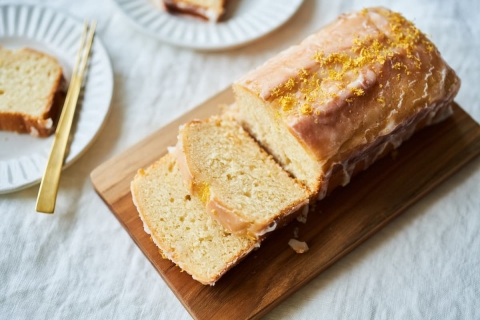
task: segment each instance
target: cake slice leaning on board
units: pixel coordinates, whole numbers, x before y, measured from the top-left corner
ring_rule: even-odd
[[[176,158],[184,179],[193,195],[197,196],[205,204],[207,213],[217,220],[231,233],[258,238],[286,224],[298,215],[302,207],[307,205],[309,201],[309,194],[305,187],[298,183],[293,179],[268,155],[240,125],[228,116],[214,116],[205,120],[195,120],[183,126],[180,130],[176,147],[170,150]]]
[[[411,23],[399,14],[384,8],[371,8],[340,16],[337,21],[276,56],[241,78],[233,86],[236,98],[236,117],[242,124],[284,168],[309,188],[312,194],[320,199],[336,186],[347,184],[353,174],[364,169],[409,138],[415,131],[427,125],[441,121],[451,114],[451,103],[460,88],[460,80],[442,58],[435,45]]]
[[[192,276],[196,280],[204,284],[214,285],[219,278],[252,250],[260,245],[257,241],[246,236],[239,236],[228,233],[219,223],[206,214],[204,205],[188,191],[187,187],[181,176],[175,159],[169,153],[145,170],[140,169],[131,184],[131,190],[133,201],[143,222],[145,231],[150,234],[153,241],[158,247],[163,257],[169,259]]]

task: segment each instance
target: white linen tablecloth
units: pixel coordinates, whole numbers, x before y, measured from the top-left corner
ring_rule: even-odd
[[[36,214],[34,209],[38,186],[14,193],[0,196],[0,319],[189,319],[189,315],[93,189],[89,175],[96,166],[134,144],[223,88],[252,68],[336,18],[340,13],[375,5],[384,5],[402,13],[432,38],[447,61],[458,73],[462,80],[462,88],[456,100],[476,121],[480,121],[480,0],[453,1],[430,0],[306,1],[299,11],[286,25],[263,40],[233,51],[207,53],[178,48],[162,43],[133,29],[111,0],[44,0],[39,2],[67,12],[79,18],[94,18],[98,20],[98,35],[105,44],[113,65],[115,86],[110,116],[99,138],[82,158],[63,172],[55,215]],[[328,269],[268,314],[268,319],[480,319],[480,159],[476,159],[355,250]]]

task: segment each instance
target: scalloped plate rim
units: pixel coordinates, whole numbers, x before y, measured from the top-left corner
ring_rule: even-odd
[[[234,43],[222,44],[206,44],[186,43],[173,37],[165,37],[156,33],[152,30],[146,27],[127,13],[124,7],[116,0],[112,0],[112,1],[123,16],[135,30],[148,35],[166,43],[180,47],[198,50],[211,51],[233,49],[249,44],[264,37],[277,29],[283,25],[290,19],[291,19],[301,6],[305,0],[296,0],[292,1],[292,9],[284,19],[278,21],[275,25],[264,31],[255,35],[255,36],[246,38],[240,41]],[[183,19],[182,16],[173,16],[177,19]],[[156,10],[162,10],[157,8],[156,9],[152,3],[152,8]],[[140,0],[145,1],[149,2],[149,0]],[[164,15],[169,13],[163,12]],[[210,22],[204,22],[207,24]],[[187,19],[192,19],[188,17]]]
[[[111,104],[113,93],[114,82],[112,65],[107,51],[98,35],[96,35],[94,44],[99,52],[100,61],[106,69],[102,76],[103,80],[107,80],[108,91],[103,92],[103,98],[108,104],[102,118],[100,119],[98,129],[80,150],[69,159],[67,155],[67,160],[63,166],[62,171],[69,167],[83,155],[96,140],[105,126],[111,110]],[[6,8],[13,6],[18,8],[26,6],[31,8],[49,10],[52,14],[51,19],[60,14],[65,19],[73,23],[74,26],[81,28],[81,20],[68,12],[48,5],[35,3],[29,1],[20,3],[8,1],[0,3],[0,13],[4,10],[9,10]],[[11,193],[32,187],[40,182],[43,174],[43,169],[37,179],[13,186],[4,187],[0,187],[0,195]],[[45,39],[40,39],[26,35],[6,35],[2,33],[0,36],[0,41],[3,39],[10,39],[14,38],[34,42],[38,42],[43,44],[47,47],[52,48],[52,44],[45,41]],[[24,31],[26,33],[28,29],[28,21]],[[44,34],[47,34],[49,29],[45,29]],[[73,60],[68,63],[73,66]]]

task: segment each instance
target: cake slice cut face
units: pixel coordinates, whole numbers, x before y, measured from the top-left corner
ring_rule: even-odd
[[[295,217],[301,207],[308,203],[308,191],[288,175],[243,129],[238,123],[227,117],[215,117],[201,121],[192,121],[180,129],[178,144],[172,152],[176,157],[183,176],[193,194],[203,202],[208,213],[232,233],[257,238],[283,225]]]
[[[61,108],[63,94],[61,86],[63,80],[62,69],[56,59],[42,53],[29,49],[23,49],[15,51],[11,51],[0,47],[0,129],[22,133],[30,133],[35,136],[45,137],[52,133]]]
[[[352,174],[367,167],[390,150],[397,147],[423,126],[441,121],[451,114],[450,105],[459,89],[460,81],[453,70],[445,62],[432,42],[411,23],[399,14],[383,8],[372,8],[340,16],[338,20],[278,55],[244,76],[234,84],[238,119],[244,126],[282,166],[308,187],[311,193],[322,198],[330,187],[347,184]]]
[[[246,236],[240,236],[231,234],[215,220],[206,214],[204,205],[188,191],[174,158],[168,154],[145,170],[139,170],[131,184],[131,190],[133,201],[144,224],[145,231],[150,234],[153,241],[159,248],[162,255],[172,261],[196,280],[204,284],[213,285],[225,272],[231,268],[252,250],[260,244],[256,241]]]

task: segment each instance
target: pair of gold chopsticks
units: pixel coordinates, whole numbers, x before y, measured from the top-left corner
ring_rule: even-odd
[[[40,186],[36,204],[36,212],[51,213],[54,212],[60,177],[68,141],[77,103],[81,89],[83,78],[90,53],[95,31],[96,21],[93,21],[90,27],[87,21],[85,21],[82,33],[80,45],[77,55],[73,72],[65,101],[55,134],[54,140],[45,171]]]

